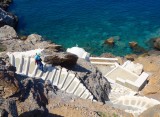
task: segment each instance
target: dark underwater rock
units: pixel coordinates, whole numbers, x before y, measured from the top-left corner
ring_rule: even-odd
[[[9,4],[13,1],[11,0],[0,0],[0,7],[4,9],[5,11],[9,6]]]
[[[105,40],[104,43],[105,44],[107,44],[113,46],[115,44],[114,39],[113,37],[110,38]]]

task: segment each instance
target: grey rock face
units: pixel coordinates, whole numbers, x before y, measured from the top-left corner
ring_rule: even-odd
[[[32,43],[34,45],[42,41],[43,40],[42,36],[36,34],[32,34],[28,36],[25,42],[28,43]]]
[[[15,100],[11,99],[4,99],[0,98],[0,116],[3,117],[18,117],[17,108]]]
[[[18,22],[18,20],[16,16],[3,10],[4,9],[0,8],[0,20],[1,18],[0,23],[0,27],[5,26],[3,25],[8,25],[15,28]]]
[[[0,93],[1,95],[0,96],[4,98],[7,98],[13,95],[19,91],[19,88],[18,81],[15,77],[15,69],[16,71],[15,67],[11,66],[8,64],[4,63],[4,61],[2,60],[0,60],[0,88],[1,86]]]
[[[77,64],[74,68],[71,69],[74,71],[75,71],[83,83],[85,85],[98,101],[100,101],[104,103],[109,100],[108,95],[111,89],[110,84],[102,75],[92,64],[82,59],[78,59]]]
[[[5,40],[13,38],[17,38],[17,34],[15,30],[13,29],[14,28],[7,25],[6,25],[0,28],[0,40],[4,41]]]

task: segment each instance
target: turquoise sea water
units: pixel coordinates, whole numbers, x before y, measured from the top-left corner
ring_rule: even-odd
[[[101,53],[110,52],[116,55],[122,56],[128,54],[132,52],[128,45],[128,42],[133,41],[138,41],[139,45],[147,49],[150,49],[146,42],[151,38],[160,36],[160,0],[14,0],[14,1],[9,10],[16,14],[19,18],[18,30],[20,34],[27,34],[36,33],[41,35],[47,39],[59,44],[63,45],[65,48],[77,45],[84,48],[88,51],[93,54],[100,55]],[[113,36],[116,40],[115,47],[109,47],[103,44],[104,40]]]

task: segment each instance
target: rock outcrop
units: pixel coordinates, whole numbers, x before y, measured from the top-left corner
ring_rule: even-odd
[[[10,39],[13,39],[18,37],[16,31],[13,29],[14,28],[7,25],[6,25],[0,28],[0,40],[3,41]]]
[[[134,51],[132,52],[138,54],[146,53],[147,52],[144,48],[137,44],[139,43],[135,42],[129,42],[129,44],[130,48]]]
[[[90,63],[84,60],[79,58],[77,62],[77,65],[73,68],[71,70],[75,71],[83,83],[85,85],[98,101],[100,101],[104,103],[109,100],[108,95],[111,89],[110,84],[94,66]]]
[[[141,92],[142,95],[143,93],[143,95],[158,99],[160,100],[159,96],[160,90],[160,76],[159,78],[160,74],[160,56],[154,55],[150,56],[142,57],[138,57],[135,61],[144,65],[143,66],[144,71],[150,73],[150,75],[148,79],[148,83],[143,89]]]
[[[0,3],[0,7],[6,10],[11,2],[13,1],[11,0],[1,0]]]
[[[160,110],[159,112],[160,108],[160,105],[156,105],[156,106],[150,108],[143,112],[139,117],[160,117]]]
[[[10,13],[7,12],[1,8],[0,9],[0,20],[1,18],[0,23],[0,27],[5,26],[3,25],[8,25],[15,28],[16,27],[18,22],[18,18],[14,15]]]
[[[160,38],[156,38],[154,41],[154,48],[158,49],[159,51],[160,49]]]
[[[10,63],[5,64],[1,57],[0,59],[0,89],[1,87],[0,92],[2,93],[0,93],[3,98],[7,98],[18,92],[19,90],[18,80],[16,79],[15,74],[16,68],[8,64]]]
[[[129,42],[129,46],[132,48],[136,47],[138,44],[139,43],[132,41],[134,42]]]
[[[113,46],[115,44],[114,39],[113,37],[110,38],[104,41],[104,44],[107,44]]]
[[[6,51],[13,52],[17,51],[18,52],[26,51],[36,49],[46,49],[54,52],[58,52],[63,50],[62,47],[63,46],[57,45],[48,41],[44,41],[44,40],[41,36],[36,34],[32,34],[27,37],[27,39],[23,40],[20,39],[17,35],[15,31],[12,27],[8,26],[5,26],[0,28],[0,36],[1,44],[6,47]]]

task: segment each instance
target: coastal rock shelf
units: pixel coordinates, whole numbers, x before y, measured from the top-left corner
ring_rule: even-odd
[[[90,92],[81,82],[76,76],[76,74],[72,73],[66,69],[65,68],[55,67],[54,67],[51,65],[43,63],[44,65],[44,72],[39,69],[38,68],[36,64],[35,66],[35,62],[34,58],[30,57],[26,57],[18,55],[17,56],[12,54],[7,54],[9,55],[9,59],[11,64],[17,68],[16,73],[19,74],[26,76],[38,78],[41,78],[46,81],[46,80],[50,81],[53,85],[58,87],[59,89],[64,91],[68,93],[74,94],[74,95],[79,97],[83,99],[86,99],[93,100],[93,96]]]

